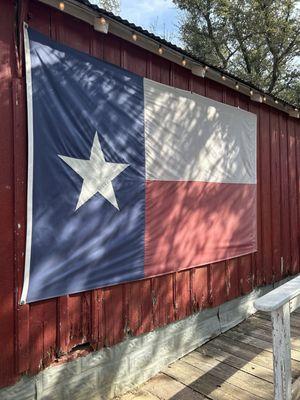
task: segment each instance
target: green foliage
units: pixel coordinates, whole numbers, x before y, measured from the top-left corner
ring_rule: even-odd
[[[90,2],[90,3],[98,5],[99,7],[111,12],[115,13],[113,14],[119,15],[120,13],[120,0],[89,0]]]
[[[251,82],[267,92],[299,105],[300,101],[300,25],[299,10],[300,2],[293,0],[173,0],[178,7],[185,12],[180,27],[181,38],[188,50],[205,61],[228,71],[239,77]]]

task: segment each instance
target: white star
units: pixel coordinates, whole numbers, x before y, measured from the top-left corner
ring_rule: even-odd
[[[119,210],[119,208],[112,183],[112,180],[116,177],[129,166],[129,164],[113,163],[105,161],[104,155],[99,141],[97,132],[96,131],[94,138],[89,161],[60,155],[57,155],[79,175],[83,178],[83,182],[82,187],[76,207],[76,211],[80,207],[98,192],[116,208]]]

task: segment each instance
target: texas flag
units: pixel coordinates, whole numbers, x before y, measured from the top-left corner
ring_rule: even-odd
[[[60,44],[30,29],[25,29],[26,71],[29,145],[28,164],[27,243],[23,292],[21,302],[30,302],[145,278],[227,259],[256,251],[256,115],[192,93],[154,82]]]

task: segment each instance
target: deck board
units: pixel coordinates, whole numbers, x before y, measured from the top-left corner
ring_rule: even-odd
[[[121,397],[120,400],[260,400],[273,399],[273,371],[271,321],[269,315],[258,311],[256,314],[232,329],[226,332],[171,364],[158,374],[143,385]],[[300,339],[299,335],[300,319],[300,311],[296,310],[291,316],[292,375],[294,379],[300,376]]]
[[[245,322],[245,324],[242,324],[236,327],[234,331],[244,333],[246,334],[253,337],[253,338],[257,338],[272,343],[271,329],[269,330],[264,329],[260,328],[256,328]],[[299,335],[294,335],[294,337],[292,333],[291,338],[291,347],[296,350],[300,348],[300,339]]]

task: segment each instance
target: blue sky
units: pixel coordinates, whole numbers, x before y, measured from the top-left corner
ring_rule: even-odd
[[[176,44],[180,44],[178,29],[180,13],[171,0],[121,0],[121,17],[122,17],[160,36],[164,37],[168,40]]]
[[[120,0],[120,10],[121,8],[120,16],[135,24],[144,28],[157,35],[162,37],[171,42],[180,46],[181,45],[178,31],[180,12],[175,6],[172,0]],[[101,6],[101,0],[89,0],[90,2]]]

